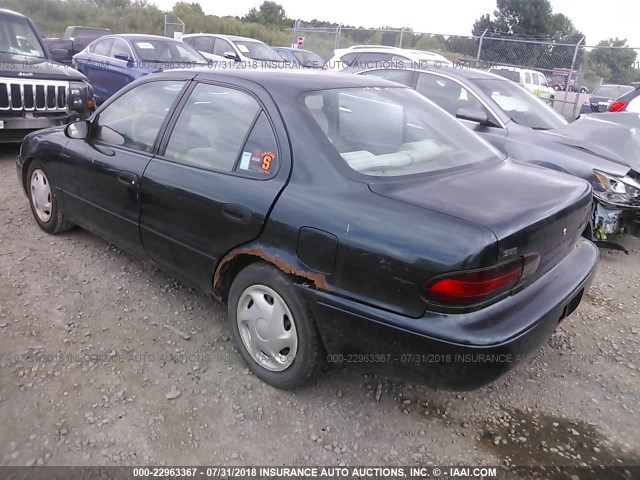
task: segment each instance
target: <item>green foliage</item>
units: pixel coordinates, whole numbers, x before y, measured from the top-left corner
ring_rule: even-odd
[[[567,68],[571,67],[575,47],[566,45],[575,45],[583,36],[573,25],[570,19],[562,14],[554,14],[549,0],[497,0],[497,7],[493,14],[493,20],[489,14],[482,15],[474,24],[472,29],[473,35],[482,35],[486,29],[487,33],[482,48],[481,59],[490,62],[503,63],[550,70],[556,67]],[[585,52],[580,49],[576,64],[580,63]],[[524,40],[529,42],[506,41],[510,39],[515,40]],[[541,39],[545,44],[532,42]],[[491,37],[499,37],[507,40],[500,40]]]
[[[602,77],[605,83],[626,84],[636,81],[640,78],[640,71],[635,64],[636,58],[636,52],[630,48],[621,48],[626,46],[626,39],[616,39],[601,40],[598,45],[603,48],[593,49],[588,55],[585,69],[599,77]]]

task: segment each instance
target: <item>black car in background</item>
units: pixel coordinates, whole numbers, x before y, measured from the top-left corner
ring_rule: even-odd
[[[560,322],[578,306],[599,257],[594,245],[581,237],[591,209],[591,187],[583,179],[513,162],[414,91],[382,79],[330,73],[237,70],[217,73],[204,68],[155,74],[141,78],[114,95],[89,120],[27,136],[17,163],[18,180],[27,194],[37,224],[48,233],[60,233],[77,224],[175,274],[227,304],[230,327],[241,354],[258,377],[280,388],[293,388],[310,377],[325,351],[338,360],[352,354],[365,355],[372,362],[420,372],[427,383],[458,389],[473,388],[494,380],[547,340]],[[480,353],[486,361],[469,361]]]
[[[438,69],[370,69],[358,73],[382,77],[410,86],[448,112],[461,120],[470,128],[512,158],[578,176],[592,184],[595,199],[593,213],[589,228],[584,235],[599,241],[605,241],[608,235],[624,231],[637,235],[640,231],[640,143],[634,129],[627,124],[631,119],[618,118],[614,124],[601,115],[585,115],[570,124],[557,112],[524,89],[502,77],[478,70],[463,68],[444,68]]]
[[[34,25],[28,17],[12,11],[0,9],[0,143],[20,142],[27,133],[38,129],[65,124],[89,116],[94,107],[93,90],[85,76],[75,70],[58,63],[56,59],[62,57],[64,52],[48,50]]]
[[[65,54],[57,60],[69,65],[72,63],[72,57],[77,53],[81,51],[85,48],[92,42],[97,39],[113,33],[110,29],[106,28],[87,27],[79,26],[68,26],[61,38],[44,38],[43,41],[49,50],[55,49],[60,50]]]
[[[634,90],[634,86],[624,85],[605,84],[597,87],[589,97],[582,104],[580,114],[606,112],[614,101],[614,100],[631,91]]]

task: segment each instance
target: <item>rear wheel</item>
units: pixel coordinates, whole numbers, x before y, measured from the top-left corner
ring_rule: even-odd
[[[265,382],[278,388],[291,389],[299,386],[309,379],[319,365],[321,348],[315,324],[303,300],[295,290],[295,285],[291,279],[279,270],[267,264],[257,263],[248,266],[237,275],[230,289],[228,305],[228,315],[233,336],[242,356],[252,371]]]
[[[70,229],[74,226],[65,216],[57,201],[54,188],[50,181],[45,168],[41,162],[34,161],[30,164],[27,176],[27,184],[28,196],[32,212],[36,221],[41,228],[48,233],[56,234]]]

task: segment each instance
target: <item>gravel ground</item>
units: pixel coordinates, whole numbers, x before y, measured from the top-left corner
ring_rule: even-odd
[[[14,161],[18,149],[3,147],[0,151],[0,429],[0,463],[4,465],[134,465],[138,464],[333,465],[581,465],[640,465],[640,327],[637,314],[640,277],[640,240],[626,237],[621,240],[632,255],[604,251],[593,287],[579,308],[534,357],[492,385],[469,393],[446,392],[380,376],[373,370],[328,368],[307,387],[294,393],[275,390],[251,375],[229,339],[225,310],[203,295],[81,229],[51,237],[38,229],[16,179]]]

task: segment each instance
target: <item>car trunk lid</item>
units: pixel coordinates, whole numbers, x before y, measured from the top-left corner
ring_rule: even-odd
[[[581,179],[540,167],[520,165],[507,160],[473,168],[437,174],[427,178],[372,183],[368,186],[373,192],[383,196],[464,219],[489,228],[498,239],[498,254],[497,263],[536,252],[540,255],[540,264],[535,274],[529,280],[539,277],[555,265],[568,253],[584,230],[592,203],[591,186]]]

